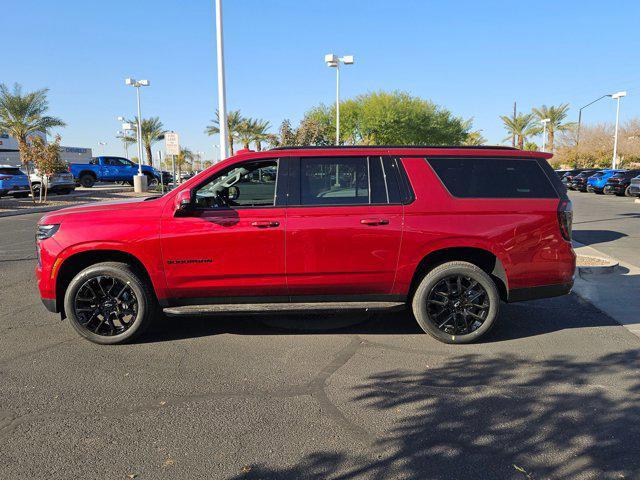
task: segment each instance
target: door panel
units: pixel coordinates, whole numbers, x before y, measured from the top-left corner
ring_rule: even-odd
[[[361,206],[309,207],[288,207],[286,239],[287,280],[290,295],[319,295],[388,294],[392,291],[400,246],[402,226],[402,205],[386,205],[380,206],[365,205]]]
[[[284,233],[285,217],[283,208],[264,208],[266,209],[206,210],[189,217],[164,217],[162,228],[163,259],[168,287],[174,298],[202,298],[248,296],[283,296],[287,294],[285,275],[284,248]]]

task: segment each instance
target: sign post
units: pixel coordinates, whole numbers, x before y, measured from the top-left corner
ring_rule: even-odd
[[[179,137],[177,133],[173,132],[166,132],[165,135],[165,155],[172,155],[172,165],[173,183],[174,189],[177,184],[175,162],[175,156],[179,155],[180,153]]]

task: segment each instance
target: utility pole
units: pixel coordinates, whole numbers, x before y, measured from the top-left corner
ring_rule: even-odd
[[[226,106],[226,92],[225,81],[224,58],[223,33],[222,8],[222,0],[215,0],[216,34],[217,60],[218,96],[218,104],[220,148],[220,159],[226,159],[228,154],[228,124]]]
[[[517,113],[516,115],[516,110],[517,106],[516,105],[516,101],[514,101],[513,112],[513,122],[515,126],[516,119]],[[513,133],[512,136],[512,147],[515,147],[516,141],[515,133]]]

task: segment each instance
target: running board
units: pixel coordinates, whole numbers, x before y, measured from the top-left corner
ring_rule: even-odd
[[[342,312],[356,310],[392,310],[404,308],[406,304],[402,302],[318,302],[314,303],[270,303],[236,304],[195,305],[165,308],[164,313],[171,315],[194,315],[228,313],[238,313],[265,314],[281,312],[293,312],[297,313],[312,312]]]

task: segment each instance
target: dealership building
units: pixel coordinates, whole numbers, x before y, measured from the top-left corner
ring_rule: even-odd
[[[21,165],[18,147],[18,141],[5,134],[0,133],[0,164],[4,164],[17,166]],[[64,146],[60,146],[60,151],[63,161],[70,163],[88,163],[92,157],[92,149],[88,148]],[[45,141],[46,143],[46,137],[44,137]]]

